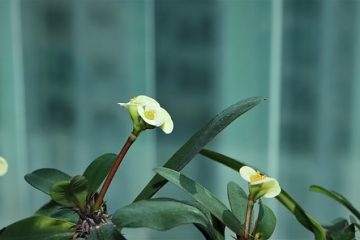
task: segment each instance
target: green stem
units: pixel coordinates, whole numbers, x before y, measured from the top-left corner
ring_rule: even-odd
[[[244,238],[242,239],[247,240],[249,239],[250,228],[251,224],[251,218],[253,210],[254,202],[254,195],[250,193],[248,197],[248,201],[245,220]]]
[[[128,138],[123,147],[118,155],[116,160],[110,170],[100,191],[99,195],[96,200],[95,204],[94,209],[97,210],[99,209],[103,202],[104,197],[109,187],[114,176],[124,157],[131,146],[135,141],[138,135],[138,133],[134,131],[133,131],[129,137]]]

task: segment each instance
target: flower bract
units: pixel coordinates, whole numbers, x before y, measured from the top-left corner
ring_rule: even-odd
[[[144,95],[141,95],[131,99],[128,103],[118,103],[122,106],[128,109],[130,115],[133,122],[134,130],[137,132],[139,132],[146,129],[158,127],[162,129],[167,135],[172,132],[174,127],[173,122],[169,113],[164,109],[160,105],[156,100]]]
[[[5,159],[2,157],[0,157],[0,176],[1,176],[5,175],[8,170],[8,164],[6,160],[7,159]]]
[[[270,198],[276,197],[281,191],[280,185],[276,179],[269,177],[266,176],[257,171],[252,168],[247,166],[244,166],[240,168],[239,172],[242,178],[248,182],[249,186],[250,192],[254,194],[256,199],[261,197]]]

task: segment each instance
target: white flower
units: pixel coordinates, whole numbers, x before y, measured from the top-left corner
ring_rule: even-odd
[[[262,197],[268,198],[272,198],[277,196],[281,191],[280,185],[276,179],[268,177],[264,175],[250,167],[246,166],[244,166],[240,168],[239,172],[242,178],[248,182],[249,183],[250,191],[254,191],[257,199],[258,198]]]
[[[6,160],[7,159],[5,159],[2,157],[0,157],[0,176],[1,176],[5,175],[8,170],[8,164]]]
[[[170,115],[165,109],[163,109],[157,101],[149,97],[142,95],[136,97],[131,99],[128,103],[118,103],[122,106],[128,109],[134,125],[134,130],[139,132],[147,128],[159,127],[167,134],[172,133],[174,125]]]

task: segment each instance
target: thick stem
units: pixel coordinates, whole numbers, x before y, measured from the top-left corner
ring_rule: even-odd
[[[253,210],[254,202],[254,196],[250,193],[248,197],[248,202],[247,206],[245,222],[244,237],[243,239],[246,240],[250,239],[249,238],[250,229],[251,223],[251,218]]]
[[[132,132],[118,155],[116,160],[112,166],[107,176],[98,196],[95,203],[94,208],[96,210],[98,210],[103,202],[104,197],[109,187],[114,176],[124,157],[131,146],[136,139],[138,134]]]

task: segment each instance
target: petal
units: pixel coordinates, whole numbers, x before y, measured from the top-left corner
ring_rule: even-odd
[[[250,177],[251,176],[256,174],[256,171],[252,168],[248,166],[244,166],[240,168],[239,172],[242,178],[248,182],[251,182]]]
[[[253,185],[257,185],[272,181],[273,181],[273,178],[270,178],[265,176],[265,178],[260,180],[251,182],[250,184]]]
[[[0,157],[0,176],[6,175],[5,174],[8,170],[8,164],[7,162],[4,158]]]
[[[264,195],[265,198],[271,198],[275,197],[280,194],[281,190],[280,186],[277,180],[272,178],[269,178],[272,180],[265,183],[263,184],[262,189],[263,187],[265,191],[266,189],[266,193]]]
[[[172,132],[174,127],[174,125],[170,115],[165,109],[161,108],[161,114],[163,115],[164,121],[164,122],[160,127],[163,131],[164,133],[168,134]]]
[[[129,103],[118,103],[119,105],[123,107],[128,108],[128,106],[131,104]]]
[[[155,107],[160,107],[160,104],[154,99],[144,95],[140,95],[135,98],[134,99],[133,101],[137,104],[139,104],[143,106],[152,105],[157,106]]]
[[[164,124],[164,119],[160,113],[159,115],[160,110],[160,106],[159,108],[149,108],[143,109],[145,108],[139,105],[137,108],[138,109],[138,113],[144,121],[148,124],[152,126],[158,127]],[[145,112],[147,111],[154,111],[154,119],[150,119],[146,117]]]

